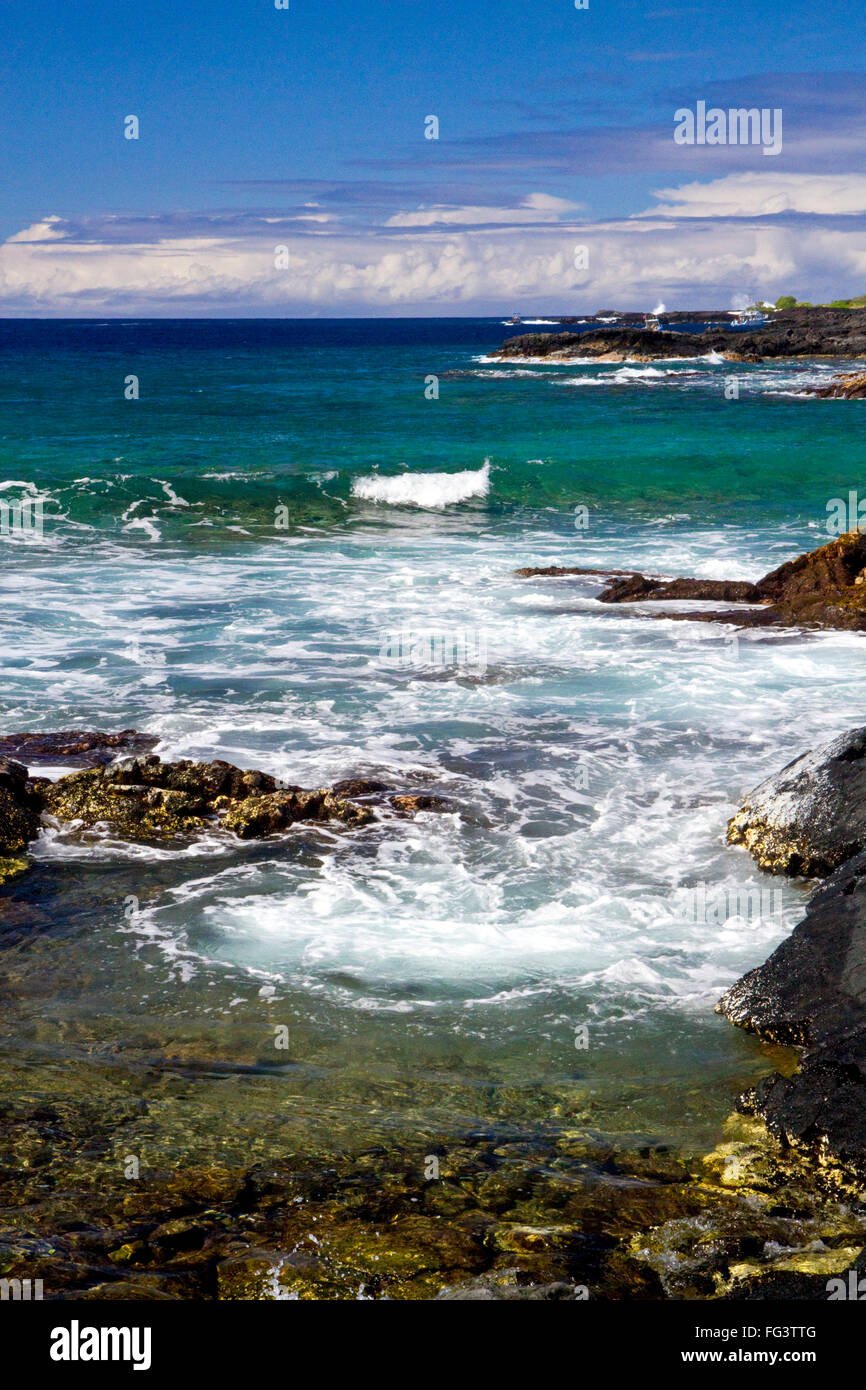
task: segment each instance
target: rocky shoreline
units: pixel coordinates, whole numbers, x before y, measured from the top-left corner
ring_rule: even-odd
[[[741,604],[738,609],[669,609],[640,615],[692,621],[720,622],[744,627],[806,627],[866,631],[866,535],[852,530],[821,547],[790,560],[756,582],[649,576],[631,571],[591,569],[580,567],[524,567],[514,572],[520,578],[567,578],[571,576],[593,577],[606,581],[596,597],[600,603],[618,605],[694,601]]]
[[[489,357],[493,360],[532,358],[566,362],[587,356],[601,362],[646,361],[668,358],[694,358],[716,354],[728,361],[760,362],[766,359],[827,357],[854,358],[866,355],[866,309],[796,309],[774,312],[770,321],[757,329],[732,331],[722,327],[709,327],[699,334],[675,331],[655,331],[633,326],[610,326],[593,328],[581,333],[530,333],[508,339]]]
[[[740,1100],[744,1111],[760,1116],[783,1144],[804,1148],[821,1167],[832,1165],[856,1178],[866,1177],[866,727],[848,731],[823,749],[801,756],[752,792],[727,829],[729,842],[744,845],[766,872],[825,879],[809,903],[804,918],[764,964],[747,974],[726,993],[717,1009],[731,1021],[769,1041],[802,1048],[801,1064],[792,1076],[771,1075]]]
[[[403,817],[417,812],[455,809],[446,799],[404,788],[398,789],[372,779],[354,778],[314,790],[284,783],[258,770],[243,770],[223,761],[165,763],[149,750],[159,739],[128,730],[115,734],[77,731],[37,735],[26,733],[3,736],[0,745],[0,881],[28,867],[24,854],[43,828],[68,826],[77,831],[103,829],[132,842],[150,844],[190,837],[211,827],[248,840],[283,834],[296,824],[339,822],[352,828],[367,825],[384,809]],[[54,781],[29,770],[47,763],[60,763],[79,768]],[[118,756],[133,750],[142,750],[138,756]],[[29,766],[16,757],[27,758]]]
[[[716,1010],[761,1041],[765,1057],[710,1154],[690,1156],[592,1131],[568,1091],[534,1093],[535,1122],[515,1125],[508,1093],[495,1123],[353,1149],[329,1137],[315,1110],[306,1144],[293,1104],[284,1110],[280,1077],[298,1064],[262,1055],[260,1025],[252,1017],[248,1042],[227,1062],[205,1019],[188,1044],[169,1034],[159,1055],[145,1039],[114,1040],[103,1066],[70,1056],[61,1068],[4,1062],[0,1125],[0,1178],[4,1190],[0,1246],[0,1277],[43,1279],[53,1300],[437,1299],[471,1301],[827,1299],[829,1282],[861,1271],[866,1240],[866,727],[798,759],[757,788],[729,823],[728,837],[771,873],[825,878],[801,922],[766,962],[730,987]],[[301,821],[358,827],[383,814],[454,807],[365,778],[311,791],[280,786],[269,775],[218,761],[163,763],[152,751],[154,737],[127,731],[11,735],[0,742],[0,822],[6,850],[21,854],[47,819],[86,830],[105,825],[134,841],[173,844],[210,826],[241,838],[282,833]],[[19,926],[27,912],[26,875],[6,888],[0,906]],[[0,981],[14,1038],[13,992],[7,954]],[[64,760],[75,769],[52,783],[37,772]],[[142,1180],[128,1182],[129,1156],[145,1154]],[[832,576],[842,549],[817,565]]]

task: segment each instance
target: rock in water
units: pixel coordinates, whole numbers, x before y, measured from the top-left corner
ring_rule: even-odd
[[[771,1042],[806,1047],[800,1069],[792,1076],[771,1075],[741,1099],[741,1108],[763,1117],[771,1131],[786,1142],[811,1147],[820,1161],[835,1160],[862,1173],[866,1170],[866,852],[862,852],[836,871],[810,902],[804,919],[763,965],[745,975],[725,994],[716,1009],[731,1021]]]
[[[352,825],[363,825],[374,819],[373,812],[333,793],[330,789],[307,791],[299,790],[278,790],[270,794],[249,797],[234,805],[226,814],[223,825],[242,839],[252,839],[280,832],[301,821],[325,821],[333,819]]]
[[[28,776],[27,767],[6,757],[0,757],[0,857],[13,856],[25,849],[30,840],[35,837],[40,823],[41,800]]]
[[[108,764],[122,754],[132,755],[150,752],[160,740],[157,736],[130,729],[114,733],[76,730],[48,733],[23,732],[0,737],[0,754],[16,758],[29,765],[46,763],[96,767]]]
[[[729,611],[669,611],[653,615],[673,619],[724,622],[750,627],[771,625],[866,630],[866,535],[852,530],[813,551],[793,558],[755,583],[739,580],[669,579],[619,571],[526,567],[516,571],[517,576],[528,578],[594,574],[609,581],[597,596],[600,602],[612,604],[684,600],[704,600],[748,603],[755,607]]]
[[[716,1009],[732,1022],[774,1043],[814,1047],[866,1025],[866,852],[860,853],[834,873],[807,904],[805,917],[762,965],[749,972],[727,991]]]
[[[109,768],[90,769],[65,777],[43,788],[45,812],[64,822],[79,822],[86,827],[105,824],[125,837],[135,840],[160,840],[195,830],[222,817],[221,825],[246,839],[282,831],[298,821],[327,821],[335,818],[351,824],[365,824],[374,814],[327,789],[308,791],[298,788],[280,788],[274,777],[257,771],[245,771],[223,761],[164,763],[154,754],[141,758],[128,759]]]
[[[762,868],[774,873],[820,877],[830,873],[866,846],[866,726],[849,731],[821,749],[802,755],[750,793],[742,809],[728,822],[728,842],[745,845]]]
[[[866,398],[866,374],[854,374],[844,376],[836,380],[826,387],[820,388],[808,393],[820,398],[841,399],[861,399]]]
[[[155,754],[118,761],[109,766],[88,767],[52,782],[46,778],[29,778],[26,766],[0,756],[0,880],[20,871],[24,862],[14,858],[38,833],[42,816],[84,828],[101,827],[132,841],[155,842],[188,835],[209,825],[230,831],[245,840],[283,832],[296,823],[338,821],[354,828],[377,819],[372,805],[388,806],[400,816],[428,810],[453,810],[451,803],[438,797],[417,793],[390,794],[385,783],[356,777],[329,787],[309,790],[280,783],[272,776],[256,770],[244,770],[221,760],[164,762]],[[39,740],[68,739],[68,735],[39,735]]]

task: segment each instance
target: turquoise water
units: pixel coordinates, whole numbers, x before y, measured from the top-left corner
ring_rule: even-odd
[[[739,1088],[768,1065],[759,1045],[713,1016],[714,1000],[742,971],[762,961],[802,913],[805,889],[792,883],[759,919],[697,908],[761,889],[748,856],[724,845],[725,823],[748,788],[799,751],[862,720],[863,640],[856,634],[773,633],[658,620],[597,604],[593,580],[518,580],[512,571],[527,564],[626,566],[676,574],[753,578],[825,538],[826,503],[862,483],[861,406],[793,395],[839,368],[824,361],[736,367],[740,399],[724,398],[730,363],[536,365],[488,360],[509,330],[490,320],[347,322],[3,323],[0,327],[0,480],[3,499],[43,498],[43,533],[3,536],[4,729],[138,728],[159,734],[161,756],[223,757],[310,786],[367,773],[447,796],[455,809],[353,831],[297,831],[282,840],[244,846],[214,833],[182,849],[143,849],[95,832],[48,828],[34,850],[35,868],[7,892],[41,911],[39,944],[20,949],[20,1026],[8,1043],[31,1063],[163,1045],[167,1033],[224,1058],[255,1056],[272,1018],[288,1024],[302,1065],[310,1133],[325,1106],[335,1127],[446,1127],[539,1115],[566,1096],[586,1126],[657,1134],[686,1145],[709,1141]],[[42,1017],[63,1019],[57,1034],[38,1030]],[[139,399],[123,398],[128,377],[138,377]],[[141,905],[131,921],[122,909],[129,894]]]

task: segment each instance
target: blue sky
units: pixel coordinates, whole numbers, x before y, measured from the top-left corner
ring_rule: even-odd
[[[0,39],[7,62],[0,94],[0,314],[264,314],[581,312],[604,306],[727,306],[758,294],[821,298],[866,291],[866,19],[851,3],[644,3],[593,0],[581,11],[569,0],[363,0],[294,0],[282,11],[270,0],[192,0],[126,5],[95,0],[49,7],[27,0],[0,8]],[[673,113],[697,104],[782,111],[782,152],[768,157],[760,145],[677,145]],[[124,117],[139,117],[140,139],[124,140]],[[423,138],[428,114],[439,118],[439,140]]]

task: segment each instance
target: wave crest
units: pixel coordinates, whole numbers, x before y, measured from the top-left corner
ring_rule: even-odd
[[[490,481],[490,463],[488,458],[480,470],[468,470],[456,473],[407,473],[396,477],[366,476],[355,479],[352,484],[352,496],[372,502],[398,506],[413,506],[429,509],[439,509],[476,497],[488,496]]]

